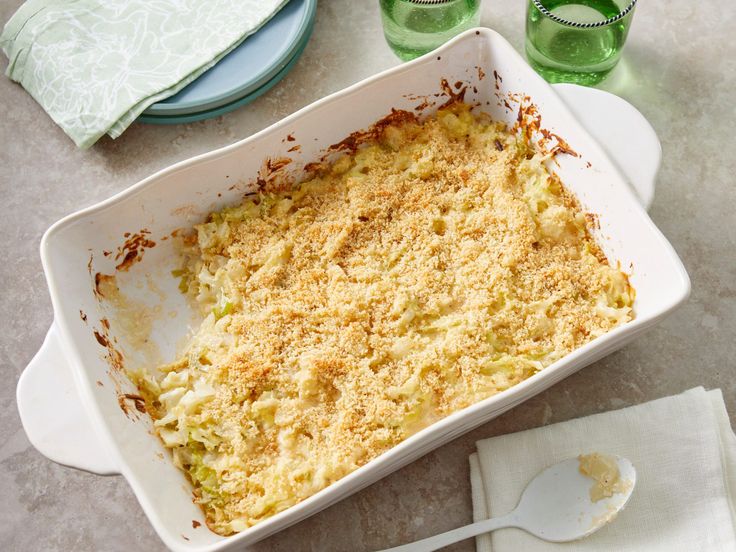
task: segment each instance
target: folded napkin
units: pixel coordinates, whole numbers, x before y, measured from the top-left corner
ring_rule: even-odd
[[[7,23],[0,38],[0,45],[9,59],[7,75],[22,85],[79,147],[88,148],[106,133],[115,139],[150,105],[176,93],[212,66],[270,19],[287,1],[280,0],[28,0]]]
[[[546,466],[583,453],[602,452],[624,456],[631,460],[637,470],[637,483],[628,506],[612,523],[586,539],[564,544],[545,543],[518,529],[503,529],[476,539],[477,552],[543,551],[588,552],[638,551],[657,552],[736,551],[734,495],[736,488],[736,437],[731,429],[720,389],[708,392],[698,387],[682,394],[619,410],[508,435],[491,438],[477,443],[478,452],[470,457],[473,508],[475,521],[505,514],[515,507],[527,483]]]

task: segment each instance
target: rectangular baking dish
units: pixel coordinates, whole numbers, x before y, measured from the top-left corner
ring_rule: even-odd
[[[19,381],[18,398],[23,424],[33,444],[52,460],[98,473],[120,473],[125,476],[157,532],[170,549],[180,551],[212,551],[244,547],[299,521],[370,484],[437,447],[512,408],[584,366],[617,349],[665,317],[689,295],[690,283],[685,269],[670,244],[657,229],[614,164],[547,83],[537,75],[501,36],[488,29],[473,29],[426,56],[384,72],[312,104],[255,135],[227,147],[187,160],[161,171],[104,202],[64,218],[49,229],[42,239],[41,254],[56,318],[43,347]],[[609,259],[627,269],[636,292],[636,319],[595,340],[518,385],[433,424],[316,495],[235,536],[224,538],[207,530],[201,511],[191,501],[191,487],[152,431],[150,418],[136,410],[136,389],[120,374],[119,365],[133,366],[147,360],[143,349],[156,348],[163,359],[173,359],[177,343],[186,335],[191,319],[190,309],[170,272],[180,266],[171,235],[201,221],[212,210],[237,202],[261,180],[283,176],[299,178],[305,167],[353,132],[370,126],[394,109],[430,113],[462,89],[468,102],[513,126],[521,107],[534,105],[537,112],[527,110],[551,136],[560,136],[577,155],[558,154],[556,170],[566,186],[597,220],[596,236]],[[98,297],[94,281],[98,274],[115,274],[121,291],[142,305],[151,315],[146,345],[105,322],[116,315],[112,307]]]

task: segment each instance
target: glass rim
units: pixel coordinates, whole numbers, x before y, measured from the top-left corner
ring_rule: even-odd
[[[580,23],[568,20],[552,13],[543,5],[541,0],[531,0],[534,5],[543,15],[556,22],[567,26],[584,29],[594,28],[606,26],[616,22],[620,20],[630,13],[636,5],[637,0],[633,0],[618,14],[601,21],[592,23]]]
[[[454,2],[457,0],[402,0],[408,3],[419,5],[429,6],[440,5]]]

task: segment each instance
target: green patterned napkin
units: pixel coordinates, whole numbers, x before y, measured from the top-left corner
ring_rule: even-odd
[[[7,76],[21,84],[80,148],[88,148],[106,133],[115,139],[150,105],[176,93],[212,66],[271,18],[288,0],[28,0],[7,23],[0,37],[0,45],[9,59]]]

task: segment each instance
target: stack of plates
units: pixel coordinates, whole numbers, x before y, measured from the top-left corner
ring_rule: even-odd
[[[315,16],[317,0],[290,0],[277,14],[252,36],[248,37],[236,48],[196,80],[174,95],[148,107],[137,121],[156,124],[173,124],[197,121],[218,116],[250,102],[266,92],[285,76],[301,55],[311,34]]]

